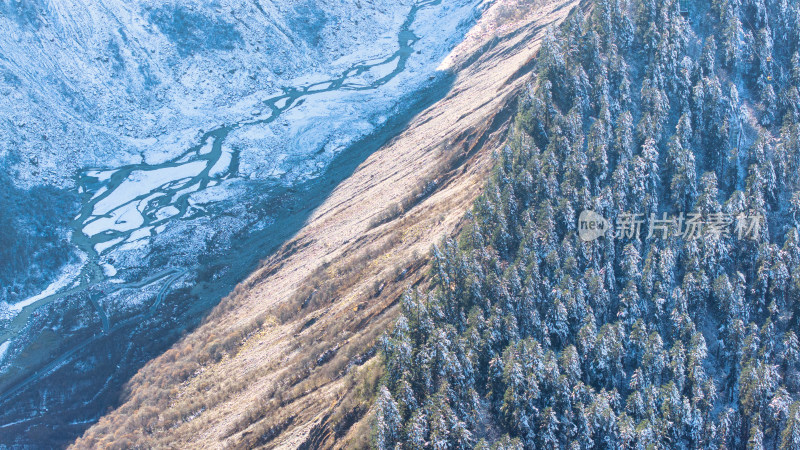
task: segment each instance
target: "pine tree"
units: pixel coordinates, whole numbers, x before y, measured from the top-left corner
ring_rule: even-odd
[[[402,420],[396,403],[393,399],[390,392],[386,387],[381,387],[377,402],[376,427],[377,432],[376,437],[376,448],[389,450],[393,449],[402,437]]]
[[[781,437],[781,447],[785,449],[796,450],[800,449],[800,402],[795,402],[791,407],[786,426],[783,431]]]

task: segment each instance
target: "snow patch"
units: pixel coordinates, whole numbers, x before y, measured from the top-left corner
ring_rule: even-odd
[[[217,177],[223,175],[228,169],[231,163],[232,159],[232,151],[227,147],[223,149],[221,155],[217,161],[209,171],[209,176],[213,177]]]
[[[173,167],[169,167],[146,171],[132,171],[125,180],[110,194],[95,204],[93,215],[102,215],[139,197],[145,195],[170,182],[184,178],[197,176],[205,167],[206,161],[197,161]]]
[[[38,294],[16,303],[10,306],[8,310],[18,313],[24,308],[35,303],[40,300],[57,293],[62,288],[68,285],[70,281],[71,281],[78,276],[83,265],[83,260],[82,262],[65,266],[60,273],[58,278],[54,281],[44,290]]]
[[[4,359],[6,354],[10,346],[10,341],[6,341],[1,344],[0,345],[0,362],[1,364]]]
[[[94,248],[97,253],[100,254],[109,248],[123,241],[125,239],[120,237],[106,241],[95,244]]]
[[[116,268],[112,265],[107,263],[103,263],[102,266],[104,274],[108,277],[112,277],[116,275],[118,273],[117,272]]]

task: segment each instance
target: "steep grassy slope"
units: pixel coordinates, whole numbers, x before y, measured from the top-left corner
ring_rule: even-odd
[[[198,447],[249,446],[318,448],[364,444],[369,434],[367,419],[381,369],[375,354],[376,340],[397,316],[397,300],[406,288],[426,283],[424,269],[428,250],[435,241],[458,230],[462,216],[483,186],[493,151],[500,147],[514,106],[508,103],[526,82],[527,69],[546,26],[560,22],[576,2],[558,1],[515,8],[507,2],[496,3],[462,44],[442,63],[442,70],[453,71],[457,78],[448,96],[416,117],[403,133],[364,162],[310,218],[305,228],[219,305],[202,326],[141,370],[128,386],[123,404],[100,420],[74,446],[79,449],[102,445]]]

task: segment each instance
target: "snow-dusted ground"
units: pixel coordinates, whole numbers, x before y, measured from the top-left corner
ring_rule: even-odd
[[[244,1],[237,0],[168,2],[104,0],[96,2],[26,0],[4,4],[0,20],[0,109],[9,120],[0,121],[0,156],[10,151],[17,153],[18,184],[25,185],[44,183],[72,186],[72,174],[88,166],[113,167],[144,162],[152,165],[172,159],[194,143],[199,132],[264,112],[260,102],[281,92],[284,87],[330,78],[359,61],[379,60],[397,49],[397,33],[414,1],[410,0]],[[315,99],[295,114],[303,115],[303,122],[260,132],[255,140],[243,129],[237,138],[252,151],[245,153],[247,176],[272,176],[286,168],[273,163],[281,154],[292,153],[308,143],[319,147],[326,136],[348,127],[344,120],[318,123],[319,118],[362,116],[358,126],[368,130],[370,117],[363,110],[382,107],[379,101],[368,105],[353,105],[353,95],[341,94],[336,101]],[[414,90],[416,82],[448,48],[459,24],[472,15],[473,0],[445,0],[442,4],[421,10],[414,30],[420,38],[421,54],[409,60],[408,71],[374,99],[393,97],[393,90]],[[365,83],[390,71],[391,62],[362,75]],[[282,145],[289,136],[297,136],[287,145]]]
[[[74,310],[78,328],[100,317],[113,323],[140,311],[161,292],[161,270],[198,269],[198,258],[211,250],[224,253],[238,231],[269,230],[280,211],[265,212],[251,207],[260,201],[252,186],[293,186],[322,174],[338,154],[404,109],[398,102],[430,84],[439,65],[476,16],[482,0],[450,0],[414,2],[410,0],[265,1],[244,2],[237,0],[168,2],[103,0],[89,4],[73,0],[31,1],[0,4],[0,109],[8,120],[0,120],[0,161],[12,161],[17,185],[50,184],[87,194],[73,221],[80,253],[98,270],[68,268],[45,292],[10,306],[0,301],[0,324],[17,322],[39,302],[79,277],[102,294],[92,300],[97,316]],[[408,31],[402,31],[414,4],[421,4]],[[21,347],[11,343],[11,355],[19,355]]]

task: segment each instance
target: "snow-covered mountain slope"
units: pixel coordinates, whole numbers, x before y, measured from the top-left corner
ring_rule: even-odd
[[[0,173],[21,193],[53,188],[79,203],[44,210],[18,205],[14,224],[26,223],[25,214],[44,216],[58,210],[59,233],[48,233],[72,248],[73,258],[62,257],[41,286],[0,291],[0,412],[3,441],[42,444],[30,437],[32,429],[49,429],[56,445],[87,426],[115,399],[123,382],[140,366],[178,338],[258,263],[296,231],[336,184],[426,103],[430,92],[445,93],[449,77],[437,68],[482,11],[478,0],[300,2],[259,0],[215,2],[28,1],[0,3]],[[35,240],[38,231],[30,226],[24,238]],[[20,194],[14,203],[27,202]]]
[[[134,1],[27,0],[3,2],[0,8],[0,107],[5,119],[0,122],[0,152],[18,155],[17,182],[27,185],[43,183],[70,185],[70,176],[87,165],[115,166],[125,163],[164,160],[185,148],[200,130],[241,119],[242,113],[250,113],[260,99],[271,96],[299,75],[311,73],[334,74],[350,66],[354,57],[366,59],[383,56],[386,50],[396,45],[396,34],[414,1],[408,0],[382,1],[184,1],[180,2]]]

